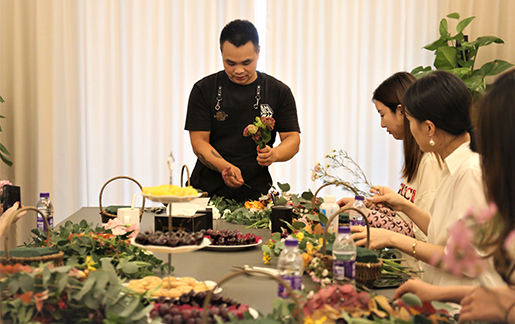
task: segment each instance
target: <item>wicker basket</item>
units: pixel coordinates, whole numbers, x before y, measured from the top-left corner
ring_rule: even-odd
[[[43,262],[43,263],[52,262],[56,266],[62,266],[63,264],[64,253],[61,250],[57,253],[47,255],[31,257],[15,257],[10,255],[9,247],[8,245],[10,229],[13,221],[19,213],[24,211],[31,210],[35,211],[41,215],[42,215],[44,222],[46,226],[47,240],[47,246],[50,247],[50,231],[48,221],[45,215],[39,210],[35,207],[28,206],[17,210],[8,221],[6,229],[4,236],[5,254],[4,256],[0,257],[0,262],[4,265],[11,265],[18,264],[29,265],[34,262],[38,263]]]
[[[371,288],[376,280],[381,276],[381,271],[383,264],[382,259],[377,263],[368,263],[356,262],[356,274],[355,278],[356,282],[369,288]],[[358,212],[362,215],[366,225],[367,237],[365,248],[369,249],[370,226],[367,217],[359,210],[355,208],[351,207],[342,208],[332,215],[328,220],[329,225],[335,217],[338,217],[340,213],[349,210],[353,210]],[[326,253],[326,241],[327,233],[329,226],[326,226],[324,231],[323,238],[322,254],[325,255]]]
[[[99,202],[100,212],[102,223],[107,223],[110,219],[114,219],[117,218],[117,215],[111,214],[106,211],[102,206],[102,198],[103,192],[106,186],[111,182],[118,179],[127,179],[132,181],[138,185],[141,191],[142,187],[140,183],[136,180],[130,177],[126,176],[118,176],[113,178],[112,178],[105,183],[101,189],[99,197]],[[145,202],[145,198],[143,198],[142,207],[141,205],[140,212],[140,221],[141,221],[144,210]]]
[[[233,273],[229,274],[220,280],[213,289],[210,290],[205,299],[203,305],[203,310],[201,314],[201,323],[207,323],[207,319],[210,302],[215,291],[224,283],[235,277],[239,276],[243,274],[249,275],[256,274],[262,276],[268,277],[275,280],[282,285],[288,292],[290,297],[294,303],[296,308],[296,312],[295,315],[298,323],[304,323],[303,313],[300,305],[299,300],[291,286],[279,276],[276,276],[266,271],[253,269],[245,269],[243,270],[238,270]]]

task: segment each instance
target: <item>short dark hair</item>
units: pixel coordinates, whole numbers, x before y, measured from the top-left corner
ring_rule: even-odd
[[[470,115],[470,111],[472,100],[471,94],[464,82],[456,75],[446,71],[435,71],[417,80],[406,92],[403,99],[404,107],[409,115],[422,122],[428,120],[434,123],[436,127],[452,135],[460,135],[469,131],[471,138],[471,149],[475,150],[475,140]]]
[[[253,43],[255,51],[258,52],[259,42],[259,38],[258,33],[256,28],[250,21],[246,20],[241,20],[237,19],[232,21],[225,25],[221,32],[220,37],[220,49],[222,50],[224,42],[228,41],[235,46],[238,47],[242,46],[246,44],[250,41]]]
[[[377,87],[373,93],[372,100],[380,102],[390,109],[392,113],[396,113],[399,103],[402,107],[402,99],[407,89],[417,80],[414,76],[407,72],[399,72],[394,74],[385,80]],[[418,170],[422,156],[422,151],[411,133],[409,121],[404,113],[404,118],[403,128],[404,132],[403,139],[404,163],[402,171],[402,175],[409,183],[413,180]]]

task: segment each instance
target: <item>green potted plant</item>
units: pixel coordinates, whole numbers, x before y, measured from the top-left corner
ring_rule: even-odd
[[[504,44],[503,40],[495,36],[480,36],[475,40],[469,42],[468,36],[463,33],[464,29],[471,23],[475,16],[466,18],[461,21],[459,13],[450,13],[447,18],[459,20],[456,29],[456,35],[451,35],[448,29],[448,23],[446,17],[441,20],[439,29],[440,37],[423,48],[435,52],[434,69],[447,71],[454,73],[462,79],[471,92],[474,98],[478,98],[487,87],[486,77],[496,75],[513,66],[511,63],[501,60],[495,60],[484,64],[478,69],[475,68],[476,58],[480,47],[488,46],[493,43],[500,44]],[[410,71],[414,76],[420,77],[429,73],[433,70],[431,66],[426,67],[420,66]]]
[[[12,166],[12,161],[7,157],[11,155],[10,154],[6,148],[1,142],[0,144],[0,158],[3,162],[9,166]],[[4,101],[2,97],[0,95],[0,103],[3,103]],[[5,118],[4,116],[0,115],[0,118]],[[1,125],[0,127],[0,133],[2,130]]]

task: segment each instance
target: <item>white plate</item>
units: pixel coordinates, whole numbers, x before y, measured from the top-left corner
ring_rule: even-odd
[[[199,197],[201,196],[201,192],[196,195],[192,196],[157,196],[153,195],[145,194],[142,193],[142,196],[155,202],[167,203],[180,202],[186,202]]]
[[[259,241],[253,244],[241,245],[210,245],[205,248],[205,250],[216,251],[235,251],[242,250],[259,245],[263,242],[262,241],[261,238]]]
[[[201,249],[211,244],[211,242],[208,238],[204,238],[200,245],[191,245],[175,247],[160,246],[150,245],[143,245],[136,243],[134,238],[131,239],[131,244],[138,247],[157,253],[185,253],[190,252]]]

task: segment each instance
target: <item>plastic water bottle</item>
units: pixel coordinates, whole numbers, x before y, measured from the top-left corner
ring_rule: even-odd
[[[285,247],[281,252],[278,261],[278,273],[282,279],[286,281],[291,286],[293,290],[301,290],[302,288],[303,262],[301,254],[298,248],[298,243],[297,239],[291,238],[287,238],[285,241]],[[288,298],[290,293],[279,283],[278,296],[282,298]]]
[[[355,268],[356,250],[356,246],[353,240],[350,236],[350,227],[339,227],[338,231],[338,235],[333,245],[333,269],[334,279],[337,283],[342,284],[348,283],[355,284]]]
[[[40,193],[40,198],[37,203],[36,207],[46,216],[50,229],[51,230],[53,229],[54,221],[53,214],[54,212],[53,205],[49,198],[49,193]],[[46,231],[46,228],[43,217],[38,213],[37,216],[37,228],[41,230]]]
[[[341,208],[339,206],[336,202],[336,197],[332,195],[325,195],[324,197],[324,201],[320,206],[320,212],[325,215],[328,219]],[[339,218],[338,216],[333,219],[333,220],[331,224],[327,224],[329,227],[328,231],[337,232],[339,224]]]
[[[353,210],[349,210],[349,222],[350,226],[352,226],[365,225],[365,221],[363,219],[363,215]],[[356,194],[355,199],[355,200],[352,206],[352,207],[357,209],[361,211],[364,215],[367,215],[367,209],[364,203],[364,197],[357,195]]]

